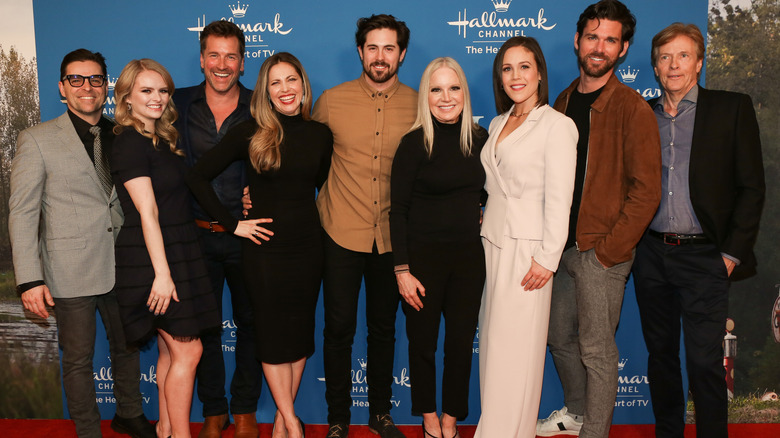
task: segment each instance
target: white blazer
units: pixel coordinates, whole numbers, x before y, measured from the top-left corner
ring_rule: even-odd
[[[481,153],[481,160],[486,172],[486,190],[489,195],[485,209],[481,231],[481,236],[497,247],[502,248],[507,239],[517,239],[541,241],[539,248],[533,255],[535,261],[547,269],[556,271],[568,234],[568,226],[576,169],[576,149],[578,138],[578,131],[573,121],[548,105],[543,105],[532,110],[523,124],[509,134],[496,149],[497,140],[509,117],[510,111],[495,117],[489,126],[489,137]]]

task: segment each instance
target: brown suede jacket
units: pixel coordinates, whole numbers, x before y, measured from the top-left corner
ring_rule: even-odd
[[[634,249],[657,210],[661,197],[661,172],[662,168],[660,140],[656,118],[649,105],[636,91],[621,83],[613,74],[592,106],[590,113],[590,130],[586,173],[576,232],[577,247],[580,252],[594,248],[599,262],[608,267],[630,260]],[[565,113],[570,96],[580,82],[578,78],[558,96],[554,108],[559,111]]]

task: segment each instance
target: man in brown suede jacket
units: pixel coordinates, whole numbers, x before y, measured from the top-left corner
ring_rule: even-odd
[[[579,18],[575,39],[580,75],[556,100],[554,107],[574,120],[579,132],[577,167],[569,236],[562,259],[562,267],[554,278],[548,342],[563,387],[565,406],[537,424],[537,436],[552,436],[560,434],[607,438],[609,433],[618,381],[618,352],[614,337],[620,315],[625,285],[634,257],[634,249],[658,207],[661,195],[661,164],[659,132],[652,110],[637,92],[620,83],[614,74],[614,65],[626,53],[637,22],[626,6],[615,0],[603,0],[588,7]]]

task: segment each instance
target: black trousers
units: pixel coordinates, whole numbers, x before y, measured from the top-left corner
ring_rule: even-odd
[[[352,346],[356,330],[358,299],[362,280],[365,279],[366,299],[367,347],[367,361],[366,374],[368,390],[369,414],[374,415],[389,413],[391,406],[395,337],[395,322],[400,298],[394,274],[392,253],[379,254],[375,245],[371,253],[355,252],[342,247],[335,242],[323,230],[323,243],[325,254],[323,289],[325,322],[323,351],[329,424],[350,423],[351,391],[351,370]]]
[[[260,363],[256,358],[256,343],[252,309],[244,282],[241,253],[241,240],[226,232],[214,233],[199,228],[201,243],[212,286],[221,314],[223,288],[226,280],[229,287],[236,335],[235,342],[235,369],[230,386],[230,412],[234,414],[255,413],[262,386],[262,369]],[[228,403],[225,393],[226,374],[222,348],[222,331],[213,331],[202,335],[203,354],[197,368],[197,394],[203,405],[202,416],[213,416],[228,413]]]
[[[435,360],[441,316],[445,318],[444,365],[442,380],[442,412],[462,420],[468,415],[468,398],[474,341],[485,280],[485,258],[482,243],[478,240],[470,243],[451,243],[445,244],[409,243],[410,271],[422,284],[425,289],[425,297],[419,296],[424,306],[418,311],[402,300],[403,309],[406,316],[406,328],[409,345],[409,358],[412,410],[413,415],[437,412],[436,393],[436,367]]]
[[[681,322],[685,345],[687,373],[695,407],[697,436],[711,438],[727,437],[727,406],[728,400],[722,347],[728,308],[728,289],[730,283],[722,256],[714,244],[693,244],[674,246],[665,244],[656,237],[645,235],[638,245],[633,269],[636,293],[644,336],[649,354],[648,365],[648,377],[656,424],[656,437],[683,437],[686,408],[679,356],[679,345]]]

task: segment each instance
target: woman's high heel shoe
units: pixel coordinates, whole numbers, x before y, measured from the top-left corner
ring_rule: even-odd
[[[431,434],[426,430],[425,425],[423,420],[422,425],[422,427],[424,434],[425,437],[437,438],[439,438]]]
[[[276,436],[275,430],[276,431],[277,420],[280,414],[278,410],[277,410],[274,416],[273,423],[272,433],[272,437]]]

